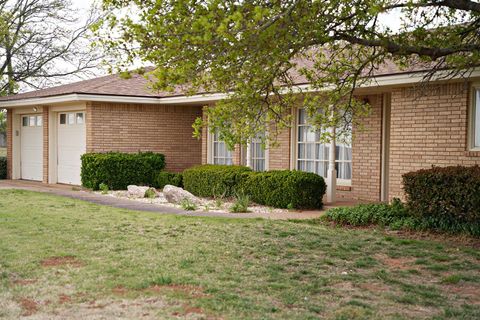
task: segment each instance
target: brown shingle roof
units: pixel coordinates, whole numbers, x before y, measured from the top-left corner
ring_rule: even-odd
[[[180,87],[173,92],[165,92],[153,91],[149,86],[149,81],[142,75],[134,74],[128,79],[122,78],[116,74],[91,79],[39,90],[4,97],[0,97],[0,101],[7,101],[49,97],[70,94],[83,94],[106,95],[141,97],[151,97],[158,98],[176,96],[181,96],[183,93]],[[426,68],[415,67],[410,70],[401,70],[392,62],[387,62],[375,71],[375,76],[380,76],[406,72],[421,71]],[[308,82],[305,78],[295,71],[291,73],[297,84],[304,84]],[[313,62],[306,60],[297,60],[297,68],[308,67],[313,67]]]

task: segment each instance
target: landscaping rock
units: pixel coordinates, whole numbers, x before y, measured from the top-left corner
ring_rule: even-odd
[[[145,194],[145,193],[149,188],[150,187],[143,186],[129,185],[127,188],[128,191],[127,194],[129,197],[140,198],[144,198]]]
[[[181,202],[185,198],[196,204],[200,204],[200,200],[192,194],[189,192],[179,187],[176,187],[172,185],[166,185],[163,189],[163,194],[166,200],[170,203],[174,203],[176,204]]]

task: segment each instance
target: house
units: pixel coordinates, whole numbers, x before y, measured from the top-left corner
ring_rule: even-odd
[[[32,92],[0,98],[0,107],[8,110],[8,178],[34,180],[46,183],[80,184],[80,155],[86,152],[120,151],[125,152],[152,151],[166,154],[167,170],[177,172],[201,163],[236,164],[247,164],[258,170],[293,169],[313,171],[325,177],[328,160],[327,146],[319,142],[306,123],[303,111],[300,107],[292,110],[295,126],[280,133],[277,147],[263,150],[256,140],[249,147],[229,151],[216,135],[205,131],[200,140],[192,137],[192,124],[196,118],[202,116],[202,106],[214,104],[226,95],[218,93],[184,96],[179,92],[167,93],[153,93],[147,89],[147,80],[141,76],[122,79],[114,74],[94,79]],[[351,145],[341,144],[337,146],[337,197],[377,201],[383,201],[402,196],[401,175],[406,172],[435,166],[480,164],[480,81],[480,71],[474,71],[468,80],[460,79],[433,82],[419,94],[417,85],[425,73],[420,70],[399,72],[390,66],[378,72],[369,84],[358,89],[357,95],[372,105],[371,115],[363,119],[364,130],[356,131]]]

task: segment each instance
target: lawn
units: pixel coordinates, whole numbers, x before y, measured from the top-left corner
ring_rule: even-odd
[[[7,149],[5,148],[0,147],[0,157],[8,156],[7,155]]]
[[[22,315],[31,315],[41,319],[109,318],[182,319],[411,319],[480,319],[480,252],[477,247],[450,240],[410,240],[372,229],[354,230],[336,228],[317,223],[285,221],[225,219],[172,216],[110,208],[70,199],[23,191],[0,190],[0,318],[14,319]]]

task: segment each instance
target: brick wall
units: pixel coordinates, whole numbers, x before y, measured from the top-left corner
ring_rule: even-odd
[[[11,179],[12,177],[12,165],[13,159],[12,155],[13,145],[13,110],[11,109],[7,109],[7,179]]]
[[[87,152],[99,152],[114,151],[127,152],[150,151],[162,153],[166,156],[167,170],[177,172],[202,162],[202,145],[200,140],[192,137],[193,130],[192,125],[195,119],[202,115],[201,107],[189,106],[173,106],[151,105],[103,103],[93,102],[87,104]]]
[[[435,85],[428,88],[427,92],[419,92],[414,87],[394,89],[392,93],[391,114],[390,172],[389,195],[390,199],[394,197],[403,197],[401,178],[403,173],[424,168],[428,168],[434,165],[438,166],[459,165],[471,165],[480,164],[480,154],[467,151],[468,114],[469,102],[468,86],[464,83]]]
[[[276,145],[272,147],[268,150],[269,160],[269,170],[281,170],[290,169],[291,149],[291,129],[282,129],[278,134],[277,138]]]
[[[361,130],[354,128],[353,132],[352,155],[352,186],[351,197],[356,199],[372,201],[380,201],[381,179],[381,160],[382,138],[382,95],[359,96],[359,99],[368,99],[371,106],[371,111],[370,115],[360,120],[363,126]],[[348,193],[343,192],[344,197],[348,197]]]

